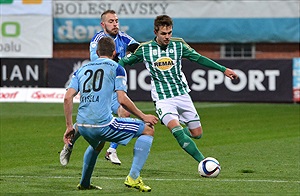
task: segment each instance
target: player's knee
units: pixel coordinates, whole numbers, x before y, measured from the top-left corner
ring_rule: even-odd
[[[202,127],[198,127],[196,128],[191,130],[191,132],[192,138],[196,139],[200,139],[202,136],[203,132]]]
[[[146,122],[144,130],[142,134],[145,135],[155,136],[154,135],[154,126],[147,123]]]
[[[202,137],[202,133],[200,134],[192,137],[195,139],[200,139]]]

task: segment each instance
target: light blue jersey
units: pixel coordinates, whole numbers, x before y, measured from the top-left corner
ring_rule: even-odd
[[[72,88],[79,92],[80,92],[80,102],[78,110],[77,119],[77,124],[100,125],[106,125],[110,123],[113,118],[111,110],[112,101],[111,97],[116,90],[121,90],[127,92],[127,77],[126,72],[122,66],[110,59],[104,58],[98,58],[98,59],[85,65],[84,65],[75,72],[69,85],[68,88]]]
[[[112,37],[115,43],[116,47],[116,51],[120,60],[122,58],[126,56],[126,50],[128,46],[129,45],[135,43],[139,43],[127,34],[123,32],[119,31],[119,33],[115,36],[117,37]],[[108,36],[111,37],[111,36],[107,34],[103,31],[100,31],[95,34],[90,43],[90,60],[93,61],[97,59],[98,57],[98,56],[96,52],[98,43],[101,38],[104,37]]]
[[[112,37],[113,41],[114,40],[116,47],[116,52],[118,56],[119,60],[120,59],[126,56],[126,52],[128,45],[136,43],[139,43],[127,34],[121,31],[119,31],[115,38]],[[102,30],[102,31],[97,32],[91,40],[90,45],[90,60],[93,61],[99,58],[96,52],[98,43],[101,38],[106,37],[111,37],[111,36],[107,34]],[[114,93],[112,100],[111,110],[112,110],[114,114],[118,114],[118,109],[120,105],[118,102],[116,93]]]

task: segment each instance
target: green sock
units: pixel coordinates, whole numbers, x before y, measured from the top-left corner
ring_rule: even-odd
[[[172,133],[176,139],[179,144],[182,148],[184,150],[189,154],[197,161],[199,162],[203,160],[204,158],[204,157],[197,147],[193,140],[188,136],[184,133],[183,128],[180,126],[178,126],[172,129]]]
[[[192,138],[191,132],[189,131],[188,127],[184,127],[186,128],[183,128],[183,132],[188,136]]]
[[[183,132],[188,136],[191,138],[198,139],[199,139],[203,136],[201,135],[196,137],[192,136],[190,130],[189,131],[188,127],[184,127],[186,128],[183,128]]]

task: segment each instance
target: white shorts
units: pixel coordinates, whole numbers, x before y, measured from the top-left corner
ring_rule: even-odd
[[[159,100],[155,103],[156,107],[156,112],[159,118],[163,124],[167,125],[171,120],[175,119],[182,123],[186,125],[191,129],[201,126],[200,119],[200,117],[197,112],[195,108],[191,98],[188,93],[184,95],[178,96],[162,100]]]

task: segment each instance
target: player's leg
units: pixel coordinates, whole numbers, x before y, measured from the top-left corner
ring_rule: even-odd
[[[79,127],[81,133],[83,133],[84,138],[88,141],[90,145],[87,148],[84,154],[83,160],[82,175],[80,182],[77,187],[79,190],[94,189],[102,189],[101,187],[97,186],[91,184],[91,179],[97,159],[99,154],[103,148],[105,143],[105,141],[100,142],[95,138],[98,133],[94,134],[99,131],[98,128],[90,128],[82,127],[83,126]]]
[[[117,151],[116,150],[119,144],[112,142],[111,141],[110,146],[107,150],[105,156],[106,159],[111,161],[114,164],[120,165],[121,163],[117,155]],[[120,117],[129,117],[130,115],[130,113],[122,107],[119,103],[117,99],[116,93],[114,93],[112,101],[112,107],[111,107],[114,114],[118,115]]]
[[[200,120],[200,116],[199,116],[189,95],[187,94],[182,96],[181,96],[177,103],[180,111],[179,116],[179,120],[188,126],[184,128],[184,133],[190,137],[196,139],[200,139],[202,136],[203,132]]]
[[[203,130],[202,132],[202,127],[200,126],[196,126],[198,127],[193,126],[198,123],[196,122],[190,122],[192,123],[187,123],[188,127],[185,127],[184,129],[184,133],[190,137],[196,139],[200,139],[202,136]],[[196,128],[193,128],[191,127],[195,127]]]
[[[141,136],[138,137],[135,143],[134,150],[134,155],[131,169],[129,175],[134,179],[138,178],[140,176],[140,172],[144,164],[148,157],[153,140],[154,130],[150,127],[147,125],[146,125],[143,132]]]
[[[184,150],[189,154],[198,162],[202,161],[204,158],[203,154],[200,151],[193,140],[189,136],[185,134],[184,129],[180,124],[178,120],[174,119],[169,121],[169,123],[167,119],[171,119],[175,117],[171,115],[166,115],[164,118],[163,122],[166,123],[168,128],[171,132],[183,150]]]
[[[190,136],[185,133],[188,133],[186,129],[182,127],[179,120],[180,116],[179,112],[178,111],[178,106],[183,102],[190,101],[184,96],[177,96],[179,97],[170,98],[173,100],[161,100],[156,103],[156,107],[157,113],[161,121],[166,125],[173,135],[182,149],[192,156],[195,160],[199,162],[204,159],[203,155],[199,150],[195,143],[191,138],[191,133]]]
[[[65,166],[69,163],[70,157],[72,153],[73,148],[76,141],[80,136],[80,134],[77,128],[76,129],[76,124],[73,125],[75,131],[74,134],[74,136],[72,140],[71,139],[72,145],[66,145],[66,143],[63,147],[62,151],[60,153],[60,161],[61,165]]]
[[[111,141],[118,141],[119,144],[126,145],[132,138],[137,137],[134,147],[133,158],[131,169],[128,176],[126,178],[124,184],[129,187],[139,189],[140,191],[147,192],[151,191],[150,187],[144,184],[140,176],[140,172],[142,169],[148,157],[153,140],[154,130],[152,126],[145,125],[145,123],[139,119],[127,118],[117,118],[109,125],[110,129],[105,132],[106,140]]]
[[[134,188],[138,189],[143,192],[150,192],[151,190],[150,186],[145,185],[140,176],[140,172],[142,169],[149,155],[153,140],[154,130],[153,128],[147,125],[146,125],[143,132],[141,136],[138,137],[135,143],[134,148],[134,155],[132,165],[129,174],[126,178],[124,184],[128,187]]]

